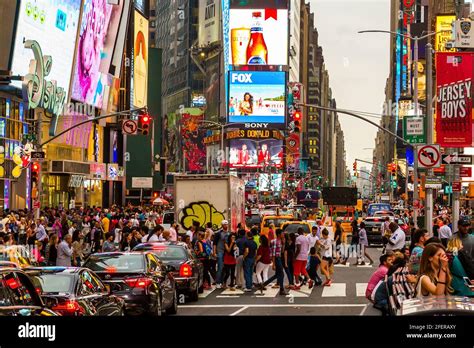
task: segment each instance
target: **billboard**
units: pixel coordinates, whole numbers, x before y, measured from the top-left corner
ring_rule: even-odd
[[[331,205],[352,206],[356,206],[358,197],[358,192],[357,188],[347,187],[324,187],[322,191],[323,201],[324,199],[324,205]]]
[[[474,75],[474,53],[470,52],[458,52],[454,53],[442,52],[436,53],[436,69],[437,73],[436,80],[437,89],[436,112],[437,116],[436,121],[437,143],[444,147],[451,148],[467,147],[472,145],[473,138],[472,134],[473,130],[472,110],[473,104],[473,92],[472,79]]]
[[[148,72],[148,41],[149,37],[148,28],[148,20],[137,11],[135,11],[134,18],[134,45],[133,68],[133,84],[132,105],[139,108],[147,105]]]
[[[437,31],[435,42],[435,50],[438,52],[454,52],[456,49],[446,49],[446,43],[452,39],[452,24],[456,19],[456,15],[442,15],[436,17],[436,33]]]
[[[7,71],[10,69],[11,61],[11,56],[13,49],[14,38],[15,30],[15,25],[17,13],[19,2],[19,0],[0,0],[0,18],[2,18],[2,29],[0,32],[0,40],[3,44],[0,47],[0,70]]]
[[[100,69],[103,57],[107,59],[113,54],[111,44],[105,45],[110,41],[115,42],[115,38],[118,30],[118,23],[111,19],[114,8],[121,6],[119,5],[110,5],[107,0],[85,0],[83,6],[82,20],[81,22],[74,74],[74,80],[72,90],[72,98],[82,103],[94,106],[98,108],[102,108],[104,93],[110,82],[108,75],[107,77],[108,70],[103,72]]]
[[[66,101],[69,97],[69,91],[76,41],[81,4],[81,0],[32,0],[21,2],[18,18],[17,29],[11,67],[12,74],[24,76],[29,73],[30,62],[33,58],[31,50],[24,47],[25,40],[34,40],[38,42],[44,55],[52,57],[53,64],[50,72],[48,76],[48,80],[57,82],[57,86],[63,88],[66,92]],[[16,87],[21,88],[21,81],[11,83]]]
[[[181,145],[178,149],[178,153],[181,153],[185,160],[185,171],[197,173],[204,172],[206,169],[207,154],[206,153],[206,147],[204,143],[204,139],[206,136],[206,130],[201,127],[201,123],[204,119],[204,115],[200,109],[195,108],[186,109],[181,116]]]
[[[224,33],[224,40],[230,53],[227,57],[227,65],[288,65],[288,11],[287,7],[281,8],[272,7],[271,1],[270,3],[261,4],[261,7],[244,7],[231,6],[229,13],[229,21],[227,30]]]
[[[229,82],[228,117],[230,123],[252,123],[285,124],[285,108],[286,76],[286,72],[257,72],[231,71],[229,74]]]
[[[265,166],[273,166],[281,168],[283,164],[284,151],[283,142],[282,140],[272,139],[257,141],[249,139],[236,139],[230,141],[229,164],[230,168],[261,168]]]
[[[259,174],[258,179],[258,187],[260,192],[266,192],[270,191],[275,192],[280,192],[282,189],[282,179],[283,175],[281,174]]]
[[[205,45],[216,42],[220,40],[220,17],[221,11],[220,0],[199,0],[199,14],[198,43],[200,46]]]

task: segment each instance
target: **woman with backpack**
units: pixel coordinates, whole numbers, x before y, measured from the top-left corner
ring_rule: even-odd
[[[194,250],[198,258],[203,265],[203,279],[204,277],[203,289],[206,290],[211,288],[211,281],[209,269],[210,269],[210,260],[209,256],[213,249],[209,249],[210,247],[206,242],[204,238],[206,233],[200,231],[197,236],[198,239],[194,246]]]

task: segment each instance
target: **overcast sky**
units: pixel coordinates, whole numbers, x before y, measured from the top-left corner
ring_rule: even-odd
[[[315,25],[319,33],[319,45],[322,46],[326,67],[329,71],[330,85],[339,108],[370,112],[381,114],[384,101],[384,92],[386,81],[389,75],[390,34],[373,33],[365,34],[358,34],[359,30],[374,29],[390,30],[390,0],[310,0],[311,10],[315,15]],[[372,125],[346,115],[340,114],[339,118],[344,132],[347,166],[352,172],[352,164],[355,158],[372,160],[372,149],[364,151],[364,148],[373,148],[377,129]],[[379,123],[379,119],[375,118],[368,119]]]

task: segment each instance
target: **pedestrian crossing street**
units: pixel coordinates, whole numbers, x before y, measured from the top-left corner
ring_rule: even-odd
[[[279,296],[279,288],[273,288],[271,283],[263,293],[259,290],[246,293],[240,289],[235,289],[235,291],[228,289],[223,290],[213,287],[212,289],[206,290],[201,294],[199,294],[199,299],[204,299],[210,297],[211,295],[216,298],[223,299],[228,299],[245,297],[262,298],[274,298]],[[333,282],[329,287],[323,287],[320,296],[326,298],[347,297],[348,287],[347,283],[337,283]],[[287,290],[288,293],[287,298],[306,298],[310,297],[315,289],[319,289],[322,287],[314,287],[310,290],[306,284],[299,290]],[[367,283],[352,283],[348,286],[355,286],[356,294],[357,297],[364,297],[367,286]]]

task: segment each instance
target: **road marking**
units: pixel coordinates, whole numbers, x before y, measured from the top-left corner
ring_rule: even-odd
[[[217,295],[216,298],[240,298],[240,295]]]
[[[219,295],[233,295],[231,296],[241,295],[245,293],[242,290],[236,289],[233,291],[232,292],[229,288],[225,290]]]
[[[365,292],[367,288],[368,283],[356,283],[356,289],[357,297],[365,297]]]
[[[249,308],[247,307],[249,306],[245,306],[235,312],[229,315],[231,316],[235,316],[244,311]]]
[[[198,298],[205,298],[209,296],[215,289],[216,291],[216,288],[214,287],[210,289],[206,289],[202,292],[204,293],[199,294]]]
[[[371,265],[365,264],[367,265],[357,265],[358,268],[373,268],[373,266]]]
[[[329,286],[324,287],[322,294],[322,297],[345,297],[346,295],[346,283],[333,283]]]
[[[342,264],[335,264],[334,267],[350,267],[350,264],[348,263],[344,264],[346,265]]]
[[[270,308],[274,307],[275,308],[297,308],[301,307],[302,308],[307,307],[311,308],[312,307],[316,308],[321,307],[319,308],[330,307],[337,308],[346,307],[357,308],[361,308],[366,306],[366,304],[260,304],[250,305],[237,304],[233,305],[184,305],[179,307],[184,308],[240,308],[244,306],[248,308]]]
[[[310,297],[314,287],[310,289],[309,288],[307,285],[300,287],[300,290],[290,290],[288,295],[285,297],[290,297],[288,298],[295,297]]]
[[[273,289],[275,288],[270,287],[270,284],[262,294],[260,290],[258,290],[253,294],[256,295],[251,297],[264,298],[272,298],[276,296],[279,292],[280,291],[279,288]]]
[[[360,316],[363,316],[367,310],[369,306],[369,304],[366,304],[364,308],[360,314]]]

